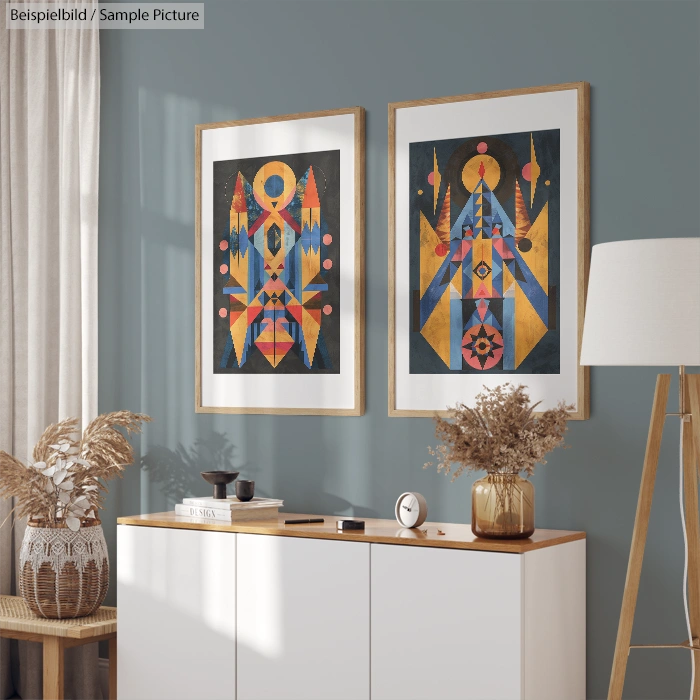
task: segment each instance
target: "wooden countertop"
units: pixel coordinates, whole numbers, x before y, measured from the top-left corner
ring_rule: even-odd
[[[395,520],[359,518],[365,521],[365,531],[337,531],[336,520],[340,518],[350,519],[352,516],[318,515],[283,513],[276,519],[229,523],[207,519],[178,516],[173,512],[129,516],[118,518],[118,524],[123,525],[187,529],[338,540],[475,550],[521,554],[530,551],[586,538],[586,532],[537,529],[531,538],[516,540],[487,539],[475,537],[469,524],[427,523],[416,529],[401,528]],[[325,524],[285,525],[283,519],[325,517]],[[438,529],[446,534],[439,536]]]

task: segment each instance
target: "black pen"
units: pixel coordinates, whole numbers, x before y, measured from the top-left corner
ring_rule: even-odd
[[[319,523],[323,523],[326,521],[322,518],[315,518],[313,519],[293,519],[285,520],[284,523],[285,525],[292,524],[304,524]]]

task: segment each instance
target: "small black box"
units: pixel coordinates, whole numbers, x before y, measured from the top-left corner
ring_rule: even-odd
[[[365,522],[358,520],[337,520],[337,530],[365,530]]]

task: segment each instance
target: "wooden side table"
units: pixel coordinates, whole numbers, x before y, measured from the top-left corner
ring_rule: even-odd
[[[43,696],[45,700],[64,700],[64,650],[71,647],[104,640],[109,640],[109,700],[117,700],[117,647],[116,643],[117,623],[117,609],[113,607],[101,607],[92,615],[81,618],[62,620],[52,620],[36,617],[28,607],[23,599],[16,596],[0,595],[0,637],[29,641],[39,642],[43,644]]]

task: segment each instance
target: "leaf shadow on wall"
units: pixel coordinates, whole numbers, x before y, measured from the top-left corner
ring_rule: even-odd
[[[158,485],[162,495],[175,502],[179,502],[183,498],[207,493],[212,488],[202,480],[200,472],[221,470],[226,471],[238,471],[245,470],[247,476],[256,471],[244,463],[236,465],[235,447],[224,434],[212,431],[207,438],[197,438],[191,447],[186,447],[179,442],[174,450],[164,446],[154,446],[140,461],[141,466],[149,475],[151,481]],[[227,493],[233,494],[235,482],[227,486]]]
[[[287,512],[312,510],[320,505],[324,513],[343,514],[359,517],[377,517],[377,512],[371,509],[355,506],[350,502],[333,494],[313,489],[310,493],[306,479],[302,485],[295,470],[278,475],[271,490],[265,487],[264,481],[269,481],[269,475],[264,474],[265,470],[246,461],[240,461],[236,456],[237,449],[225,434],[213,430],[205,437],[196,439],[189,448],[179,442],[174,450],[157,444],[141,458],[140,464],[167,503],[167,508],[187,497],[209,495],[211,488],[202,478],[200,472],[217,470],[240,471],[240,477],[256,480],[256,496],[284,498]],[[323,483],[322,469],[310,482],[316,484]],[[227,494],[232,495],[235,491],[235,481],[227,487]],[[308,499],[311,495],[314,506]]]

